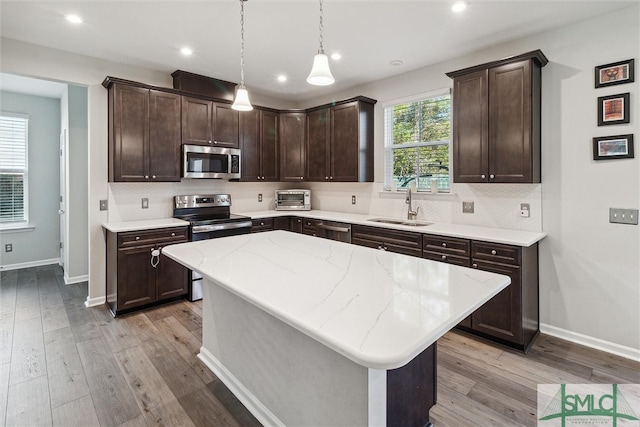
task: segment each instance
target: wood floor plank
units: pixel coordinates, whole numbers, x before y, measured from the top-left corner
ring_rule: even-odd
[[[39,294],[37,286],[37,280],[35,268],[29,268],[27,269],[22,269],[18,271],[18,280],[19,286],[17,286],[16,293],[15,319],[17,323],[27,320],[37,318],[39,319],[41,314]]]
[[[118,425],[118,427],[148,427],[148,426],[143,415],[139,415],[139,416]]]
[[[505,350],[504,348],[469,335],[461,331],[455,330],[450,333],[446,334],[438,340],[438,346],[443,346],[451,349],[461,354],[472,354],[477,358],[496,359],[500,357]]]
[[[135,402],[135,398],[128,387],[124,377],[103,337],[93,339],[84,341],[77,344],[78,351],[85,371],[97,415],[101,425],[108,426],[118,425],[141,414]]]
[[[10,363],[4,363],[0,365],[0,425],[6,425],[5,421],[7,410],[8,391],[9,387],[9,383]]]
[[[171,316],[162,319],[155,323],[158,328],[169,340],[174,349],[183,357],[205,384],[209,383],[216,378],[211,372],[197,357],[201,344],[201,339],[194,337],[181,323]]]
[[[242,427],[206,387],[202,388],[187,395],[180,398],[179,401],[190,417],[195,426],[202,427],[214,426],[219,427]]]
[[[459,393],[466,395],[470,392],[474,385],[476,385],[476,381],[475,381],[448,368],[444,366],[438,366],[437,373],[437,377],[438,383],[442,383],[446,384],[453,390]]]
[[[64,279],[61,276],[57,275],[56,276],[58,283],[58,288],[62,298],[65,301],[71,299],[77,298],[81,298],[86,299],[88,292],[88,282],[84,282],[73,284],[67,285],[64,283]]]
[[[144,312],[142,312],[123,317],[127,325],[137,337],[141,346],[149,358],[152,359],[171,352],[174,351],[170,343],[166,338],[148,318]]]
[[[37,426],[46,426],[52,423],[49,399],[48,382],[46,376],[36,378],[13,385],[9,387],[7,408],[6,423],[7,426],[26,426],[30,427]]]
[[[18,270],[13,270],[9,271],[0,271],[0,314],[9,313],[13,315],[15,314],[16,304],[16,296],[18,277]]]
[[[174,303],[167,306],[167,309],[171,312],[173,317],[177,320],[186,328],[191,331],[202,329],[202,316],[197,314],[192,310],[188,307],[187,302],[180,301],[175,303]]]
[[[223,383],[218,379],[217,379],[207,385],[207,387],[213,394],[218,401],[222,403],[227,410],[239,424],[244,427],[261,427],[261,425],[258,421]]]
[[[127,382],[148,425],[173,425],[177,420],[182,420],[181,424],[185,426],[193,426],[189,418],[180,405],[168,385],[141,348],[135,347],[122,350],[114,354]]]
[[[76,427],[91,427],[100,426],[100,424],[91,397],[88,395],[67,403],[61,406],[52,409],[53,426]]]
[[[463,417],[454,409],[444,406],[444,404],[437,404],[430,410],[430,422],[434,424],[437,427],[485,427]]]
[[[14,320],[15,317],[14,312],[2,312],[0,315],[0,364],[10,363],[11,358],[13,340]]]
[[[513,396],[509,396],[497,391],[482,384],[476,384],[467,395],[468,397],[476,402],[501,414],[517,423],[528,426],[535,426],[537,422],[536,414],[537,410],[537,406],[531,406],[520,402],[524,399],[518,399]]]
[[[56,290],[52,291],[50,290],[44,291],[40,288],[40,302],[43,327],[43,331],[46,332],[69,327],[70,325],[65,306],[56,284],[54,284]]]
[[[46,364],[44,342],[42,327],[42,323],[40,318],[30,318],[19,322],[16,318],[14,326],[10,374],[10,385],[16,384],[46,375]]]
[[[78,343],[98,337],[102,337],[102,332],[99,323],[94,316],[92,312],[93,308],[89,310],[84,304],[85,298],[71,298],[73,299],[64,300],[65,306],[71,329],[73,333],[76,343]]]
[[[104,304],[103,306],[93,308],[91,311],[98,322],[101,332],[112,352],[116,353],[122,350],[140,345],[140,341],[123,317],[114,318]]]
[[[206,385],[196,373],[191,366],[176,350],[169,353],[161,355],[150,360],[165,380],[172,392],[178,399],[199,389]]]
[[[71,329],[68,327],[63,329],[59,329],[45,333],[45,349],[47,368],[47,374],[51,399],[51,407],[55,409],[60,406],[67,404],[85,396],[89,396],[90,392],[84,370],[74,339]]]

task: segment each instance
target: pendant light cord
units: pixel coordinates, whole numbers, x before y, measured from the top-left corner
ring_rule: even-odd
[[[240,20],[241,30],[241,55],[240,59],[241,71],[241,77],[240,88],[244,88],[244,0],[240,0],[241,6]]]
[[[320,47],[318,52],[324,54],[323,43],[323,0],[319,0],[320,11],[319,28],[319,34],[320,32],[319,39],[319,45]]]

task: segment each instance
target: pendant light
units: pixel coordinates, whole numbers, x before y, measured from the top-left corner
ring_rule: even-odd
[[[250,102],[248,93],[244,84],[244,2],[248,0],[240,0],[241,10],[240,15],[241,37],[240,63],[241,71],[241,80],[239,85],[237,86],[235,99],[232,105],[232,109],[240,111],[251,111],[253,108]]]
[[[320,16],[319,27],[320,33],[318,54],[315,55],[313,65],[311,72],[307,78],[307,82],[313,85],[323,86],[333,84],[335,80],[329,68],[328,57],[325,55],[323,47],[323,0],[319,0],[320,6]]]

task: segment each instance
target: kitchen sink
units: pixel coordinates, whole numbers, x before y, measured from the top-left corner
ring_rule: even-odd
[[[400,225],[409,226],[416,226],[418,227],[431,225],[433,223],[423,221],[415,220],[390,219],[390,218],[375,218],[371,219],[368,219],[368,221],[380,223]]]

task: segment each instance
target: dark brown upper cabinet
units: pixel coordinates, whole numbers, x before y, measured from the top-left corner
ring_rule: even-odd
[[[109,156],[108,177],[110,182],[180,181],[180,158],[181,154],[180,137],[180,95],[131,85],[111,82],[104,83],[108,89],[109,127],[108,139],[109,143]]]
[[[373,118],[375,101],[364,97],[330,106],[326,106],[308,111],[307,116],[306,149],[306,179],[310,181],[356,182],[373,182]]]
[[[217,103],[209,100],[194,97],[182,96],[182,143],[195,145],[220,146],[238,148],[239,144],[239,113],[231,108],[230,104]]]
[[[303,181],[305,178],[305,128],[306,116],[305,112],[286,112],[280,114],[279,119],[280,164],[280,181]]]
[[[520,55],[448,73],[453,80],[453,182],[468,183],[541,183],[541,70],[549,61],[539,49]]]
[[[242,176],[241,181],[278,181],[279,176],[278,140],[278,113],[270,111],[255,109],[254,110],[240,113],[240,147],[242,151]]]

